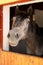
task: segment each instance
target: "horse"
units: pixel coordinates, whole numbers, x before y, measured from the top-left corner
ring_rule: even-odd
[[[42,42],[39,41],[43,39],[41,38],[39,38],[41,37],[34,32],[34,30],[32,33],[31,29],[32,29],[31,25],[30,21],[31,23],[30,16],[31,13],[32,15],[31,11],[32,13],[32,7],[31,7],[27,9],[27,12],[19,11],[19,13],[15,14],[17,15],[13,17],[12,20],[13,24],[12,22],[12,28],[13,29],[9,30],[8,35],[8,39],[11,46],[17,46],[20,40],[24,40],[27,46],[26,45],[27,54],[33,55],[42,56],[43,54],[43,46]],[[36,31],[34,27],[33,27],[35,31]],[[28,13],[30,12],[30,14]],[[29,10],[30,8],[30,11]]]

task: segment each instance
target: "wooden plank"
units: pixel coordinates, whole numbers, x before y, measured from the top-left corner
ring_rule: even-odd
[[[0,65],[43,65],[43,58],[32,56],[26,55],[15,53],[10,52],[0,51],[0,58],[1,58],[0,62],[1,60]]]
[[[20,3],[24,2],[35,1],[33,0],[2,0],[4,1],[0,1],[0,5],[5,5],[8,4],[6,5],[11,4]]]

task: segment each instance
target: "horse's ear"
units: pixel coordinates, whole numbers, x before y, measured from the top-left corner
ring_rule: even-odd
[[[15,11],[15,15],[18,15],[19,11],[19,7],[17,6],[16,5]]]
[[[28,17],[29,16],[31,16],[33,11],[32,5],[31,4],[27,10]]]

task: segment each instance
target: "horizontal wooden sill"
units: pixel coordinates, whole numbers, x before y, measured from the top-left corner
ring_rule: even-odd
[[[43,58],[31,56],[22,54],[15,53],[3,51],[0,51],[0,65],[43,65]]]

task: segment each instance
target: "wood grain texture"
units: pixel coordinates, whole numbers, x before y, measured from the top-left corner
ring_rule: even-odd
[[[43,58],[37,57],[26,55],[15,53],[10,52],[0,51],[0,59],[1,57],[0,62],[1,60],[0,65],[43,65]]]

